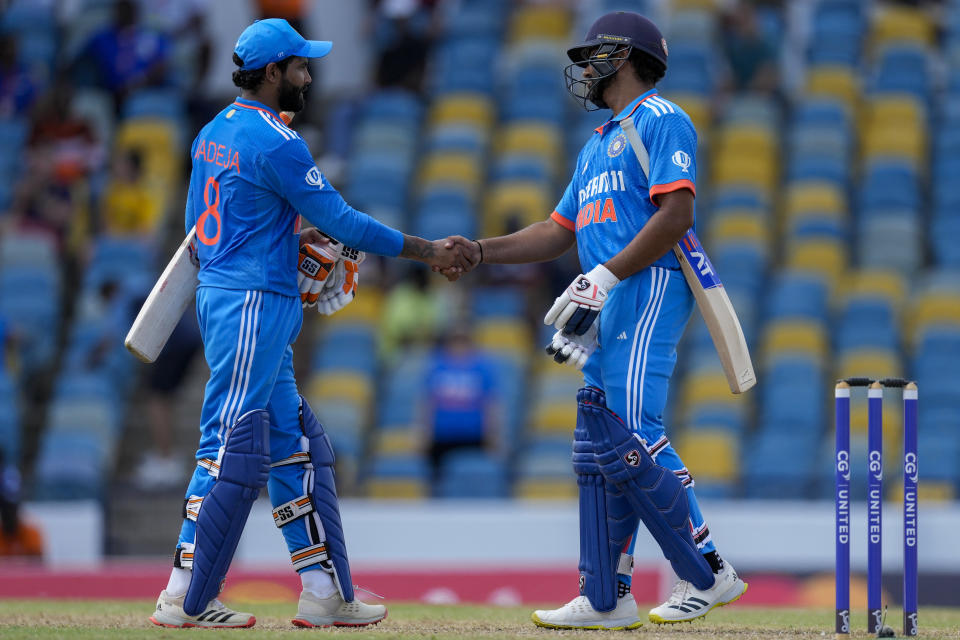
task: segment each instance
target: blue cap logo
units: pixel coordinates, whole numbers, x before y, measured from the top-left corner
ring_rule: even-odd
[[[243,61],[242,70],[260,69],[272,62],[277,62],[289,56],[300,56],[310,58],[319,58],[329,54],[333,42],[306,40],[284,19],[272,18],[257,21],[245,29],[236,43],[235,52]]]

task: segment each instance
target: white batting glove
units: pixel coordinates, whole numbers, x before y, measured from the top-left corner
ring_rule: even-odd
[[[332,275],[328,279],[317,300],[317,311],[324,315],[332,315],[347,305],[355,298],[359,281],[359,264],[363,262],[365,258],[364,252],[348,247],[343,247],[341,257],[336,264]]]
[[[609,291],[621,281],[603,265],[599,264],[587,274],[580,274],[556,300],[544,318],[544,323],[550,325],[567,334],[583,336],[592,325],[607,299]]]
[[[546,353],[552,356],[556,362],[569,364],[577,369],[582,370],[586,362],[596,349],[598,345],[597,334],[597,324],[593,323],[584,335],[578,336],[557,331],[546,348]]]
[[[342,245],[332,242],[328,244],[305,244],[300,247],[298,258],[298,288],[303,308],[314,306],[317,302],[324,286],[340,257]]]

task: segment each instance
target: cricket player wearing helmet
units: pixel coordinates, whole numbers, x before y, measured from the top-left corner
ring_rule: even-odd
[[[613,12],[596,19],[583,42],[567,50],[572,63],[564,71],[569,92],[588,110],[608,108],[614,114],[582,148],[569,186],[550,218],[512,234],[473,242],[459,237],[449,241],[471,252],[471,262],[520,263],[550,260],[562,254],[576,241],[583,271],[556,300],[544,320],[558,329],[547,351],[559,362],[567,362],[583,369],[585,385],[578,393],[578,415],[572,457],[580,494],[580,595],[559,609],[536,611],[531,618],[539,626],[554,628],[624,629],[641,626],[630,588],[634,534],[642,520],[680,579],[668,600],[648,613],[652,623],[689,621],[740,597],[748,587],[718,554],[693,493],[694,480],[666,437],[662,420],[670,378],[676,361],[676,349],[695,302],[672,249],[694,224],[697,135],[688,116],[675,104],[660,96],[655,87],[666,71],[669,48],[654,23],[634,12]],[[649,179],[623,130],[632,122],[649,154]]]
[[[282,18],[256,21],[242,33],[235,47],[233,81],[243,92],[199,132],[191,147],[192,169],[184,219],[187,233],[196,228],[196,258],[199,268],[196,307],[210,374],[202,406],[197,466],[186,490],[182,524],[169,583],[160,595],[151,621],[167,627],[250,627],[255,617],[228,609],[216,599],[253,502],[268,484],[274,521],[280,529],[303,585],[294,625],[306,627],[339,625],[358,626],[377,623],[386,616],[386,607],[355,600],[334,478],[334,454],[327,434],[296,387],[291,347],[301,328],[304,306],[316,305],[329,314],[350,301],[356,290],[357,266],[365,252],[416,259],[454,275],[467,264],[458,250],[403,234],[348,206],[322,175],[302,138],[279,115],[300,110],[311,79],[307,60],[327,55],[332,43],[305,40]],[[334,240],[322,240],[318,230],[299,231],[301,214]]]

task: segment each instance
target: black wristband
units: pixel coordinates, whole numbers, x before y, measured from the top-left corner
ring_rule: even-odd
[[[483,255],[483,250],[482,245],[479,240],[475,240],[475,241],[478,246],[480,250],[480,260],[478,264],[483,263],[484,260]]]

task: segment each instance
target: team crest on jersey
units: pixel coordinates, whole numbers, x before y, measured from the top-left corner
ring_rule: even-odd
[[[324,186],[323,185],[322,175],[317,167],[312,167],[307,173],[305,177],[305,181],[310,185],[320,187]]]
[[[623,152],[626,147],[627,143],[625,135],[621,133],[614,138],[609,144],[607,152],[608,156],[612,158],[619,156]]]

